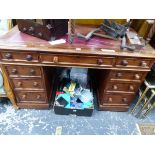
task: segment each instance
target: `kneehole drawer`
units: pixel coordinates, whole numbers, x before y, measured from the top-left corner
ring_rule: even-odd
[[[109,67],[113,66],[114,58],[112,57],[97,57],[89,56],[69,55],[66,56],[62,55],[53,55],[41,54],[41,61],[44,63],[50,63],[59,65],[63,64],[64,65],[73,65],[77,66],[75,65],[94,66],[105,66]]]

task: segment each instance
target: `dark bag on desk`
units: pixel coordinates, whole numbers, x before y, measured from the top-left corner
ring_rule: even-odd
[[[53,39],[60,37],[64,35],[68,32],[68,19],[36,19],[32,20],[28,19],[19,19],[18,21],[17,19],[17,24],[20,31],[27,34],[43,39],[48,41],[51,40],[51,37],[55,38]]]

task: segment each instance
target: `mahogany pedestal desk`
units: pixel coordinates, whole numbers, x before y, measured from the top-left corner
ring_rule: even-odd
[[[55,67],[81,67],[93,69],[95,70],[94,78],[97,82],[97,96],[100,110],[121,111],[127,111],[134,96],[147,74],[150,70],[155,58],[155,51],[148,45],[143,49],[132,52],[126,51],[121,51],[120,46],[121,42],[112,40],[95,37],[88,42],[75,38],[74,43],[72,44],[67,43],[56,45],[52,45],[48,42],[20,32],[16,26],[9,32],[7,34],[0,38],[0,63],[6,74],[16,98],[16,103],[19,108],[26,108],[45,109],[49,108],[49,101],[51,94],[53,77],[55,73],[54,70]]]

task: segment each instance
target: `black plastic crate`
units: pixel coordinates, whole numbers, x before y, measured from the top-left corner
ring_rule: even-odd
[[[94,102],[93,105],[91,108],[86,108],[82,109],[78,108],[79,109],[73,108],[67,108],[61,105],[58,105],[56,99],[55,101],[56,97],[56,94],[54,97],[54,103],[53,107],[55,114],[64,115],[70,115],[85,116],[92,116],[92,115],[94,108]],[[60,83],[59,84],[60,80],[60,79],[57,78],[55,82],[55,93],[58,87],[59,89]],[[92,81],[90,80],[89,79],[89,84],[90,90],[93,94],[94,97],[94,95],[92,85]]]
[[[55,114],[64,115],[68,115],[73,114],[79,116],[92,116],[92,112],[93,114],[94,106],[93,108],[89,108],[88,110],[88,108],[82,109],[71,109],[65,108],[61,106],[54,105],[54,110]]]

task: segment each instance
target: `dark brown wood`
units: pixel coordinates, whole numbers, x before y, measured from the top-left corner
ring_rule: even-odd
[[[48,64],[52,63],[53,64],[61,65],[82,66],[80,65],[85,66],[93,66],[97,67],[98,66],[102,66],[102,67],[104,66],[109,67],[113,66],[114,60],[114,58],[112,57],[95,57],[87,56],[71,55],[61,55],[45,54],[41,54],[41,62],[44,64]]]
[[[35,109],[49,108],[50,99],[52,95],[55,75],[55,67],[77,67],[96,68],[95,73],[92,78],[97,84],[97,96],[99,103],[99,109],[102,110],[123,111],[127,111],[134,96],[139,87],[144,80],[155,59],[155,51],[148,45],[143,49],[134,51],[136,52],[121,51],[120,46],[120,40],[116,41],[107,39],[102,39],[95,37],[91,40],[87,42],[83,41],[79,41],[76,37],[72,45],[68,43],[57,45],[50,45],[49,42],[21,33],[16,27],[0,39],[0,62],[4,68],[7,74],[7,76],[13,89],[17,99],[17,103],[20,108],[37,108]],[[83,34],[90,29],[84,29],[77,31]],[[80,26],[76,31],[80,30]],[[67,39],[66,36],[63,38]]]
[[[6,70],[8,73],[10,77],[41,77],[41,71],[40,67],[30,66],[25,66],[21,67],[23,66],[13,65],[4,65]]]
[[[1,52],[2,60],[5,61],[11,61],[15,62],[13,61],[18,62],[18,61],[21,62],[39,62],[38,58],[38,54],[37,53],[23,52],[19,53],[21,52],[4,51]]]
[[[14,89],[21,89],[19,90],[23,89],[36,90],[44,90],[44,86],[42,80],[39,78],[40,79],[36,78],[35,79],[29,78],[24,79],[26,78],[22,79],[24,78],[20,79],[22,78],[14,78],[9,80],[13,81],[12,82]]]

